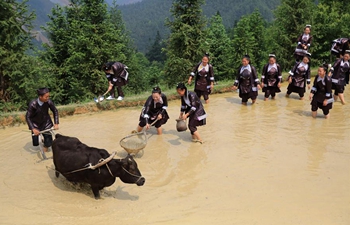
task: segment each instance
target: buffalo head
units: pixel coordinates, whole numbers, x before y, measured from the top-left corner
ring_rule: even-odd
[[[136,162],[132,156],[130,155],[129,155],[125,158],[120,160],[121,166],[123,170],[120,175],[119,178],[125,183],[134,183],[140,186],[144,185],[145,181],[145,180],[144,176],[143,178],[139,170]]]

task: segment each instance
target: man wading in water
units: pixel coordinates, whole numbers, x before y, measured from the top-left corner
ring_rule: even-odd
[[[29,128],[32,132],[32,140],[33,146],[39,146],[39,140],[38,136],[41,131],[54,127],[55,130],[59,129],[59,118],[58,111],[53,102],[49,99],[50,95],[48,88],[41,88],[37,90],[38,98],[31,101],[27,110],[26,116],[26,120]],[[44,152],[47,152],[49,147],[51,147],[52,143],[52,134],[44,134],[44,149],[43,147]],[[49,108],[52,112],[54,117],[54,125],[49,114]]]

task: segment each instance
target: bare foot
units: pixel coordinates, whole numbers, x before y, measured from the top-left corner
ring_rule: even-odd
[[[196,139],[192,139],[192,142],[198,143],[197,142],[201,144],[205,143],[204,142],[203,140]]]

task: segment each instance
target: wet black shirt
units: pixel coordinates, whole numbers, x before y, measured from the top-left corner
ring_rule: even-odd
[[[43,130],[51,128],[53,125],[51,118],[49,114],[49,109],[53,112],[55,124],[59,124],[59,120],[58,111],[54,104],[51,100],[48,100],[48,102],[45,102],[40,106],[37,99],[30,101],[29,106],[26,115],[26,119],[28,126],[30,130],[34,129]]]

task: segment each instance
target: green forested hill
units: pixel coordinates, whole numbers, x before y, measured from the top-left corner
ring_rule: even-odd
[[[172,5],[172,0],[117,0],[116,2],[120,5],[119,8],[122,12],[123,18],[127,28],[130,32],[130,35],[134,41],[136,48],[140,51],[145,53],[154,41],[158,30],[162,38],[164,38],[168,35],[169,31],[165,24],[165,19],[170,16],[170,9]],[[218,10],[223,18],[223,22],[226,28],[232,28],[237,20],[243,15],[250,14],[256,9],[258,9],[264,18],[270,22],[273,18],[272,10],[276,8],[280,3],[280,0],[206,0],[206,4],[203,7],[203,13],[208,18],[215,14]],[[54,5],[51,1],[45,0],[29,0],[28,3],[30,9],[36,12],[37,18],[34,23],[35,27],[35,30],[40,30],[40,26],[44,26],[48,20],[47,14],[51,14],[51,9]],[[55,3],[65,4],[69,0],[54,0]],[[105,0],[110,5],[114,0]]]
[[[205,5],[203,7],[203,12],[207,17],[211,17],[219,11],[223,19],[224,26],[228,28],[233,27],[235,21],[239,20],[241,16],[252,13],[255,9],[259,9],[261,14],[267,21],[271,21],[273,18],[273,14],[272,10],[276,8],[280,4],[280,0],[207,0]]]
[[[70,1],[71,0],[28,0],[27,6],[28,4],[30,11],[35,11],[36,15],[36,19],[34,23],[35,28],[36,30],[40,29],[40,26],[45,26],[45,25],[48,20],[50,18],[46,15],[51,14],[51,10],[54,6],[56,4],[63,5],[68,5]],[[116,0],[117,4],[122,6],[130,4],[134,4],[138,2],[141,2],[143,0]],[[113,0],[105,0],[106,3],[110,5],[112,4]],[[19,0],[17,1],[21,2],[24,0]]]
[[[138,50],[145,53],[149,47],[153,42],[158,30],[163,38],[168,34],[168,30],[164,23],[166,18],[171,16],[170,11],[172,0],[144,0],[141,2],[124,6],[120,6],[127,29],[129,30]],[[203,7],[203,13],[208,18],[215,14],[218,10],[223,18],[223,22],[226,28],[230,28],[233,27],[235,22],[243,15],[250,14],[256,9],[258,9],[264,18],[270,22],[273,18],[273,14],[272,10],[276,8],[280,4],[280,0],[207,0],[205,5]]]
[[[116,3],[119,5],[126,5],[131,4],[142,1],[143,0],[116,0]],[[114,0],[106,0],[107,3],[111,5],[113,1]]]
[[[54,3],[50,2],[52,1],[34,0],[29,0],[27,4],[28,4],[29,8],[31,11],[35,11],[36,16],[36,20],[34,22],[35,30],[39,30],[40,28],[40,26],[44,26],[45,24],[49,19],[49,18],[47,15],[51,13],[51,9],[54,7]]]

